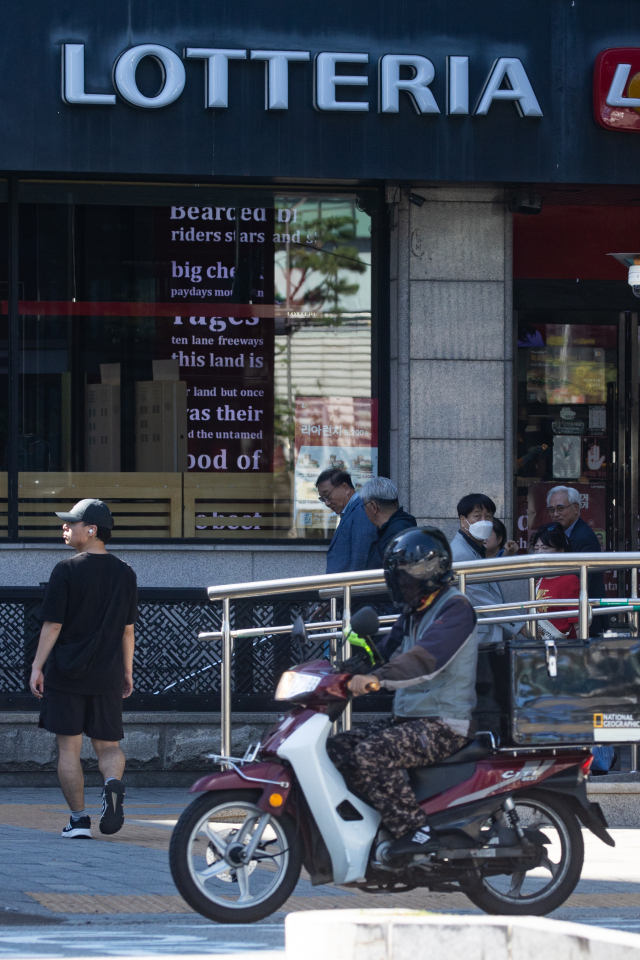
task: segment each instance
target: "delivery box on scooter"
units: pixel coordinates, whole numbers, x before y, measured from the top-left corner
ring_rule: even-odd
[[[512,640],[498,645],[482,644],[480,650],[477,689],[478,704],[475,717],[478,729],[490,730],[499,735],[503,744],[531,745],[564,743],[587,744],[640,742],[640,644],[637,637],[599,638],[584,640],[560,640],[550,641]]]

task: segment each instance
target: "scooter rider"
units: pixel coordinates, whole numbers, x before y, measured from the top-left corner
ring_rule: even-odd
[[[326,744],[329,757],[358,793],[380,813],[384,824],[395,839],[387,852],[389,857],[430,851],[435,846],[425,815],[402,771],[435,763],[460,750],[469,740],[471,718],[476,702],[477,633],[475,611],[466,597],[452,585],[451,551],[444,533],[433,526],[401,532],[388,546],[384,556],[385,583],[396,606],[402,605],[402,612],[389,635],[377,645],[386,662],[367,675],[353,676],[348,686],[356,697],[379,687],[395,690],[393,715],[331,738]]]

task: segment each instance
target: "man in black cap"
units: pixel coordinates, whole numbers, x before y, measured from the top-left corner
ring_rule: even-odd
[[[56,734],[59,752],[58,774],[62,790],[71,812],[69,823],[61,833],[64,838],[91,838],[91,821],[84,808],[84,778],[80,760],[83,733],[90,737],[104,781],[100,829],[103,834],[115,834],[124,823],[123,800],[125,791],[122,781],[126,760],[118,742],[124,737],[122,725],[122,699],[131,695],[133,687],[134,624],[138,617],[136,576],[131,567],[105,550],[114,522],[108,506],[100,500],[84,499],[75,505],[69,513],[56,513],[63,521],[63,539],[77,554],[56,564],[52,572],[40,613],[43,624],[30,679],[31,692],[41,701],[40,727]]]

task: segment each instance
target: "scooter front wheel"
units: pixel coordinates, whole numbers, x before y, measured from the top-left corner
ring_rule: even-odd
[[[257,796],[249,791],[208,792],[194,800],[181,816],[173,832],[170,847],[170,867],[175,884],[185,901],[195,910],[213,921],[227,923],[243,923],[259,921],[278,910],[290,896],[299,878],[301,869],[301,848],[294,823],[286,814],[276,817],[259,809],[255,803]]]

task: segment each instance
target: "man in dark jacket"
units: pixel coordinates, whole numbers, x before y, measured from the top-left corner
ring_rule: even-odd
[[[377,527],[377,539],[371,544],[366,565],[366,569],[380,569],[383,564],[383,557],[386,548],[393,538],[407,528],[416,527],[416,519],[399,505],[398,490],[391,480],[381,477],[376,477],[364,484],[360,493],[367,517]]]
[[[551,519],[559,523],[563,528],[569,544],[568,552],[575,553],[601,553],[601,545],[596,534],[591,528],[580,516],[581,499],[580,494],[576,489],[563,486],[556,486],[549,491],[547,498],[547,506]],[[605,591],[603,574],[599,571],[589,573],[588,580],[589,598],[605,598]],[[595,626],[603,628],[603,618],[594,618]]]
[[[316,481],[319,498],[325,505],[340,517],[340,521],[327,552],[326,574],[363,570],[367,568],[366,563],[370,547],[376,538],[376,529],[368,519],[361,498],[356,492],[349,473],[337,468],[329,468],[321,473]]]

